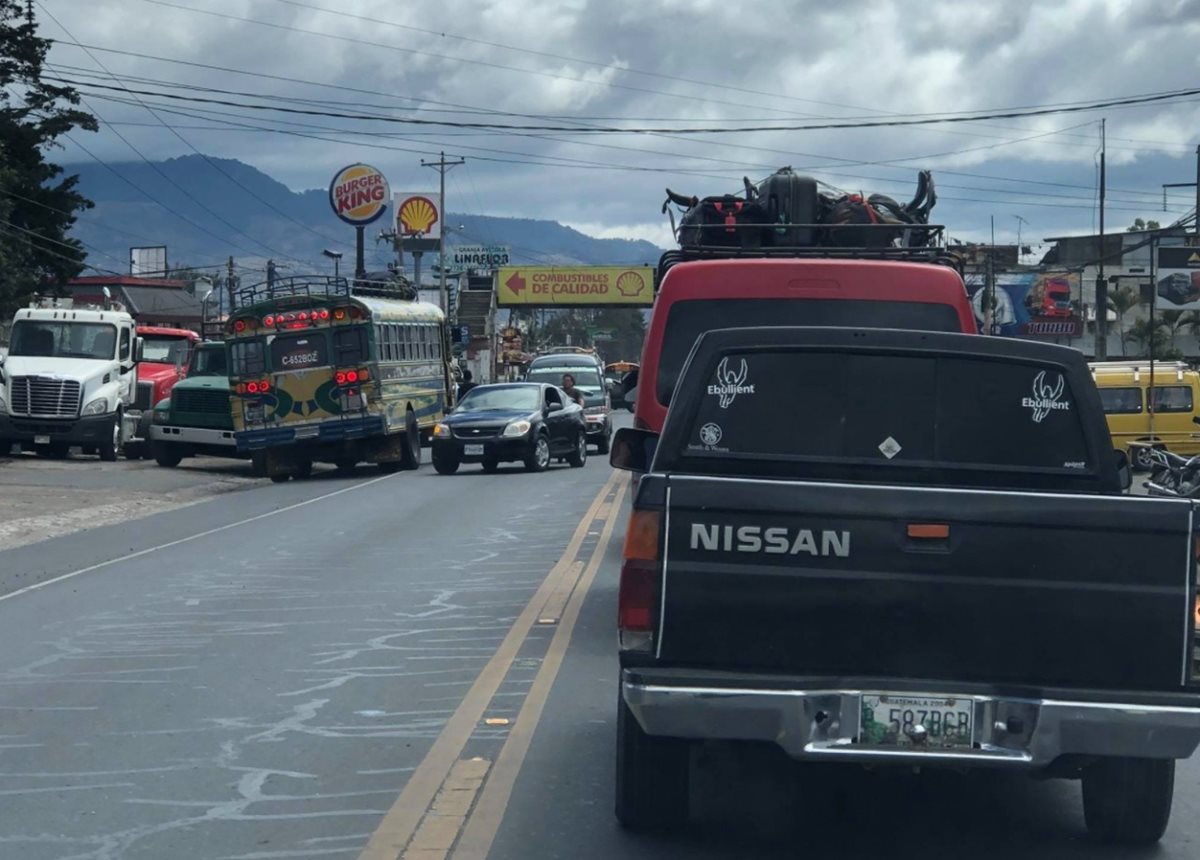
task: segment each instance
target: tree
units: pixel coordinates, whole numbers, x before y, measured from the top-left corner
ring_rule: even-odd
[[[1126,228],[1127,232],[1138,232],[1150,230],[1156,230],[1161,229],[1159,221],[1153,220],[1144,220],[1139,217],[1134,219],[1133,224]]]
[[[1118,328],[1123,356],[1127,356],[1127,344],[1129,335],[1125,327],[1125,314],[1130,310],[1135,307],[1138,302],[1138,293],[1132,287],[1122,287],[1109,294],[1108,299],[1109,305],[1117,316]]]
[[[55,146],[62,135],[76,128],[97,130],[95,117],[77,108],[79,96],[73,89],[48,83],[41,78],[50,40],[39,38],[31,6],[12,0],[0,0],[0,162],[5,167],[0,173],[0,271],[0,316],[7,317],[28,295],[46,284],[57,285],[77,275],[84,267],[85,253],[80,243],[66,234],[75,221],[75,212],[93,205],[75,190],[78,176],[63,176],[61,167],[46,160],[47,150]]]
[[[1129,334],[1131,339],[1138,343],[1142,353],[1139,357],[1149,357],[1152,350],[1156,360],[1177,360],[1183,357],[1181,351],[1169,343],[1168,336],[1168,326],[1162,319],[1139,319],[1131,326]]]
[[[1175,348],[1175,341],[1178,330],[1184,323],[1184,318],[1185,312],[1180,310],[1165,310],[1158,313],[1159,318],[1166,329],[1168,334],[1168,341],[1171,348]]]

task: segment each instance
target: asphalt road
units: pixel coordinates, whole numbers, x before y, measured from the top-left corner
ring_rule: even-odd
[[[470,467],[451,479],[423,470],[381,478],[371,470],[280,485],[260,484],[131,523],[80,532],[0,552],[0,858],[22,860],[353,858],[436,858],[793,857],[816,850],[842,857],[970,856],[974,858],[1195,857],[1200,837],[1200,767],[1189,762],[1180,769],[1173,825],[1159,850],[1139,853],[1105,849],[1085,839],[1077,784],[1008,778],[798,770],[768,749],[707,752],[696,771],[693,826],[673,836],[634,836],[621,832],[611,816],[616,682],[613,623],[627,484],[595,456],[586,467],[530,476],[513,467],[489,477]]]

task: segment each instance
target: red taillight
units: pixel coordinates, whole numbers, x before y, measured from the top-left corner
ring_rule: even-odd
[[[363,382],[367,381],[369,379],[368,370],[364,368],[359,371],[359,380]]]
[[[253,394],[257,394],[259,389],[257,382],[252,381],[246,385],[246,389],[248,393]]]
[[[274,325],[275,321],[275,317],[271,315],[267,315],[263,321],[265,326],[270,327]]]
[[[259,382],[259,393],[264,394],[268,393],[270,389],[270,386],[267,380],[263,380]]]
[[[659,555],[661,516],[659,512],[635,510],[630,518],[624,544],[624,560],[620,572],[618,603],[618,623],[620,646],[623,650],[648,651],[652,649],[661,578]]]
[[[343,371],[337,371],[335,375],[335,380],[338,385],[344,385],[347,381],[347,374]]]
[[[321,321],[325,321],[329,320],[330,316],[329,310],[325,309],[321,309],[319,312],[319,318]]]
[[[236,320],[234,323],[234,330],[239,333],[244,332],[246,328],[246,322],[243,320]]]
[[[359,373],[355,370],[349,370],[345,375],[347,382],[352,383],[357,383],[359,378]]]
[[[301,311],[298,316],[298,319],[302,321],[307,321],[309,316],[307,312]]]

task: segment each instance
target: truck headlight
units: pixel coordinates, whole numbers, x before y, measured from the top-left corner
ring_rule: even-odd
[[[169,409],[157,408],[152,411],[152,424],[165,424],[169,423]]]
[[[104,414],[108,411],[106,398],[101,398],[95,399],[87,404],[82,413],[85,416],[100,415]]]
[[[502,436],[508,438],[520,437],[525,435],[530,431],[532,424],[526,420],[519,420],[511,423],[505,427]]]

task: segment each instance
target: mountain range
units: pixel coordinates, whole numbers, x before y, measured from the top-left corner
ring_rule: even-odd
[[[65,164],[66,174],[79,174],[79,191],[95,203],[95,207],[81,214],[71,234],[86,244],[89,265],[101,270],[127,273],[130,246],[166,245],[169,268],[184,266],[215,268],[232,256],[239,266],[261,267],[268,258],[293,271],[324,271],[330,264],[320,253],[324,247],[343,251],[342,266],[353,266],[354,229],[340,222],[331,211],[326,188],[296,192],[251,165],[231,159],[189,155],[158,162]],[[639,240],[593,238],[555,221],[450,212],[445,219],[450,228],[447,244],[497,244],[511,246],[511,262],[526,264],[563,264],[620,265],[654,263],[662,251],[651,243]],[[366,268],[380,270],[394,256],[389,243],[374,241],[385,224],[382,220],[367,227]]]

